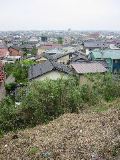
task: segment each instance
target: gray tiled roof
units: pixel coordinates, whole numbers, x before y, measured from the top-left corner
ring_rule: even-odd
[[[94,41],[90,41],[88,42],[84,42],[84,46],[87,48],[108,48],[110,46],[105,42],[100,42]]]
[[[24,44],[20,46],[20,49],[25,49],[23,48],[32,49],[33,47],[33,45],[28,44]]]
[[[54,61],[46,61],[45,63],[41,64],[37,64],[30,67],[28,75],[29,80],[31,80],[43,75],[44,74],[53,70],[56,70],[70,74],[72,74],[72,70],[70,68],[63,64],[58,63]]]
[[[78,61],[85,60],[87,61],[88,59],[85,55],[79,54],[79,55],[72,58],[71,61],[74,62]]]
[[[53,54],[45,53],[44,57],[48,59],[49,60],[56,60],[69,54],[71,53],[63,53],[57,54],[59,53]]]

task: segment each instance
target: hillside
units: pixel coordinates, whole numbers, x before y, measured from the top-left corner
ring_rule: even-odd
[[[108,110],[103,113],[89,113],[69,114],[65,114],[62,116],[46,125],[40,125],[36,127],[31,129],[27,129],[23,131],[19,131],[18,133],[10,133],[4,136],[0,141],[0,160],[58,160],[120,160],[120,113],[119,109],[113,109]]]

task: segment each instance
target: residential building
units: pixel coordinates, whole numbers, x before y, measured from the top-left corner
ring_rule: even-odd
[[[97,49],[92,51],[91,50],[90,57],[92,60],[105,60],[107,62],[109,70],[110,71],[114,73],[120,73],[120,50],[112,50],[108,49],[102,50]]]
[[[103,73],[107,72],[107,69],[104,64],[100,63],[101,62],[87,61],[83,61],[85,62],[75,63],[71,64],[72,67],[77,75],[79,75],[80,83],[81,84],[85,84],[89,82],[89,81],[86,77],[85,75],[88,74],[92,73],[93,74],[99,73]]]
[[[8,55],[9,55],[9,52],[7,47],[2,43],[0,43],[0,59],[2,59]]]
[[[24,53],[20,50],[21,49],[15,46],[10,46],[8,49],[9,53],[9,56],[21,56],[22,58],[23,54]]]
[[[41,64],[37,64],[30,67],[29,72],[29,80],[44,80],[49,79],[56,80],[62,78],[66,79],[67,77],[68,79],[68,76],[73,74],[72,69],[67,66],[63,64],[57,63],[59,62],[51,61],[46,61],[45,63]]]
[[[83,43],[83,45],[86,55],[89,55],[90,51],[96,49],[102,49],[109,48],[109,44],[105,43],[107,42],[97,41],[87,41]]]

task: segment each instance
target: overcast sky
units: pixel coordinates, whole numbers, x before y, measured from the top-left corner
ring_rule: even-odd
[[[62,30],[63,29],[68,30],[66,29],[71,28],[73,30],[120,30],[120,0],[0,0],[0,30],[32,30],[30,29],[37,30],[51,30],[58,29]]]

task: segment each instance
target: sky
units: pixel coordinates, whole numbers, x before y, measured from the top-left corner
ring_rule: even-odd
[[[120,30],[120,0],[0,0],[0,30],[2,31],[13,30],[67,30],[69,27],[73,30]]]

